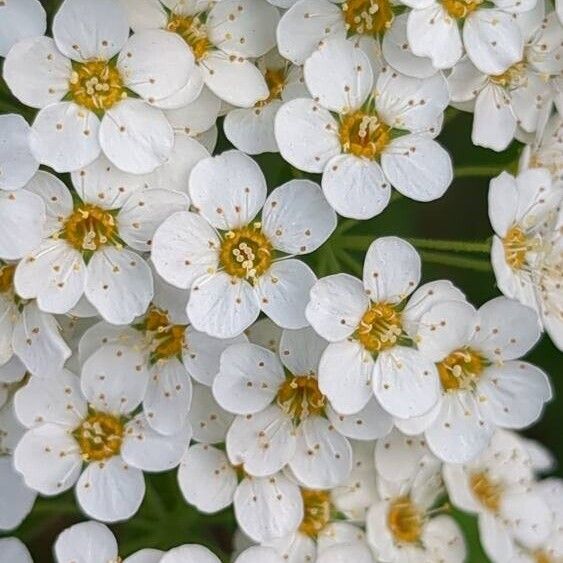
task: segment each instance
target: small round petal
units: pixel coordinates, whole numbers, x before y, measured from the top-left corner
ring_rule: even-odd
[[[323,108],[311,99],[299,98],[286,103],[278,110],[275,121],[274,130],[280,153],[285,160],[294,166],[307,172],[321,173],[331,158],[341,153],[340,140],[338,134],[338,124],[329,111]]]
[[[299,487],[282,474],[277,474],[270,477],[258,478],[247,477],[240,483],[235,492],[233,501],[236,519],[243,532],[253,540],[258,542],[262,542],[285,536],[296,531],[304,517],[303,501]]]
[[[59,563],[68,563],[75,562],[94,563],[100,561],[111,561],[116,559],[118,554],[118,547],[115,537],[108,527],[98,522],[90,521],[77,524],[66,529],[59,535],[55,543],[54,548],[55,555]]]
[[[207,444],[195,444],[188,449],[183,457],[178,470],[178,484],[186,501],[194,506],[200,511],[206,513],[215,513],[231,505],[238,483],[236,471],[230,464],[224,452]]]
[[[19,526],[24,519],[31,511],[36,498],[36,493],[25,485],[23,478],[13,467],[13,461],[11,456],[2,456],[0,459],[0,479],[2,486],[0,493],[0,530],[11,530]]]
[[[204,385],[194,384],[192,405],[188,414],[188,418],[193,428],[193,439],[198,442],[207,443],[220,443],[225,441],[225,436],[234,416],[223,409],[218,405],[212,395],[210,388]]]
[[[53,22],[53,35],[60,51],[69,58],[82,62],[94,59],[108,60],[118,53],[127,40],[129,33],[129,26],[126,14],[119,2],[111,0],[101,0],[94,3],[87,0],[65,0],[55,15]]]
[[[150,29],[164,29],[168,22],[168,15],[163,4],[158,0],[120,0],[120,2],[126,12],[132,30],[136,32],[141,30]]]
[[[266,198],[266,183],[263,173],[258,165],[253,159],[241,152],[233,150],[202,160],[194,167],[190,176],[189,191],[193,204],[207,221],[215,228],[226,230],[243,227],[251,222],[262,207]]]
[[[322,107],[340,114],[360,108],[367,99],[373,88],[373,75],[369,59],[365,53],[352,41],[345,39],[333,39],[322,43],[319,47],[306,61],[304,67],[304,74],[306,85],[312,96]]]
[[[342,154],[332,157],[327,164],[322,179],[322,185],[323,191],[330,205],[342,216],[361,220],[371,218],[382,212],[388,204],[391,196],[391,187],[380,166],[377,162],[360,158],[350,154]]]
[[[76,497],[81,508],[91,518],[105,522],[115,522],[129,519],[136,513],[143,499],[145,491],[145,484],[142,471],[127,464],[117,455],[105,461],[91,463],[85,468],[76,485]]]
[[[0,189],[10,191],[22,188],[38,170],[39,164],[33,156],[29,147],[29,141],[30,127],[22,117],[16,114],[8,114],[0,116]]]
[[[435,141],[420,134],[412,134],[398,137],[388,145],[381,157],[381,164],[385,175],[393,187],[402,194],[417,201],[432,201],[441,197],[452,182],[453,176],[452,162],[449,154]]]
[[[296,439],[292,420],[282,412],[279,407],[273,405],[254,415],[237,416],[229,429],[226,439],[227,455],[233,465],[243,465],[245,472],[256,477],[268,476],[282,469],[294,456],[296,445]]]
[[[249,341],[277,353],[279,349],[279,345],[283,330],[272,321],[269,318],[265,317],[259,320],[246,330],[245,333]]]
[[[450,91],[450,97],[453,102],[468,102],[475,99],[476,95],[485,87],[488,81],[487,75],[484,74],[476,68],[468,57],[464,55],[453,68],[448,78],[448,83]]]
[[[384,437],[390,432],[393,427],[393,419],[379,404],[373,397],[368,402],[364,408],[355,414],[349,415],[338,414],[330,404],[326,406],[326,415],[332,424],[340,434],[349,438],[356,440],[370,441]]]
[[[349,415],[358,413],[365,407],[372,396],[371,381],[374,363],[370,354],[365,351],[360,343],[354,340],[342,340],[328,345],[320,360],[318,379],[321,392],[326,395],[335,411],[340,414]]]
[[[100,121],[94,113],[71,102],[60,102],[44,107],[37,115],[32,126],[32,133],[30,137],[30,147],[35,157],[39,162],[52,168],[57,172],[71,172],[87,165],[94,161],[100,154],[100,144],[98,140],[98,132],[100,128]]]
[[[426,550],[436,557],[441,559],[446,562],[451,563],[458,561],[465,561],[467,556],[467,550],[464,536],[462,531],[456,521],[448,515],[438,515],[427,522],[423,532],[422,541]]]
[[[148,549],[142,549],[136,552],[123,560],[123,563],[160,563],[161,559],[164,554],[164,552],[160,550],[147,548]]]
[[[160,563],[220,563],[220,560],[208,549],[200,545],[192,544],[186,544],[172,549],[165,554],[160,561]]]
[[[285,259],[274,263],[268,271],[258,281],[256,288],[256,293],[259,300],[261,310],[280,327],[290,329],[298,329],[307,326],[308,322],[305,316],[305,311],[309,297],[309,293],[316,281],[316,276],[309,266],[300,260],[292,259]]]
[[[517,220],[517,213],[519,201],[519,196],[517,184],[514,177],[504,170],[501,174],[491,180],[488,196],[488,201],[489,219],[494,230],[499,237],[504,237],[508,231]]]
[[[317,335],[317,333],[310,327],[296,330],[283,330],[279,345],[279,354],[282,362],[288,371],[293,374],[308,375],[316,375],[320,359],[327,345],[326,341]]]
[[[203,87],[198,97],[192,102],[185,106],[178,109],[170,110],[166,111],[166,115],[176,133],[182,132],[190,136],[196,135],[204,132],[210,129],[215,123],[219,114],[221,105],[221,100],[206,87]]]
[[[374,557],[368,546],[363,543],[359,543],[355,544],[341,544],[332,545],[322,552],[321,552],[317,558],[317,563],[348,563],[353,560],[356,563],[375,563]]]
[[[236,559],[236,563],[283,563],[283,559],[273,548],[262,546],[251,546],[242,552]]]
[[[288,536],[267,542],[267,545],[273,547],[282,557],[283,561],[297,562],[308,561],[316,561],[317,548],[315,540],[304,534],[298,532]]]
[[[0,8],[0,57],[6,57],[11,47],[15,44],[29,37],[41,36],[45,33],[47,24],[46,19],[46,13],[39,0],[18,0],[20,1],[4,3]]]
[[[71,62],[59,52],[53,40],[47,37],[40,36],[23,40],[15,45],[10,51],[4,63],[3,72],[3,77],[11,91],[22,103],[34,108],[42,108],[61,100],[68,91],[72,71]]]
[[[0,539],[0,548],[4,561],[11,563],[33,563],[33,560],[25,544],[16,538],[10,537]]]
[[[279,388],[285,381],[284,369],[276,354],[266,349],[251,343],[242,343],[231,346],[225,350],[221,356],[221,367],[213,382],[213,394],[218,403],[227,410],[235,414],[254,414],[264,409],[273,401]]]
[[[105,154],[112,163],[122,170],[134,174],[145,174],[151,172],[167,161],[172,151],[174,143],[174,136],[172,128],[162,111],[149,105],[140,99],[126,99],[107,111],[101,123],[99,135],[99,142]]]
[[[440,382],[435,365],[416,349],[399,346],[394,346],[391,350],[380,353],[375,364],[372,382],[374,393],[382,407],[391,414],[400,418],[409,418],[423,415],[429,411],[438,401],[440,393]]]
[[[360,281],[356,278],[347,274],[337,274],[322,278],[316,282],[310,292],[310,300],[306,310],[306,317],[308,321],[319,335],[331,342],[336,342],[351,336],[358,326],[363,315],[369,307],[369,300]]]

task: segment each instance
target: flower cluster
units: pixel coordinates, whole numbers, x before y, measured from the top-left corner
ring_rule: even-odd
[[[88,519],[62,530],[52,549],[57,563],[220,563],[217,554],[199,544],[121,552],[109,525],[134,519],[145,498],[147,474],[176,471],[176,497],[204,515],[231,507],[239,530],[231,559],[237,563],[463,563],[469,552],[459,514],[475,515],[482,549],[493,563],[556,563],[563,560],[563,481],[543,477],[556,463],[545,447],[515,432],[536,424],[554,393],[547,373],[524,359],[545,332],[559,350],[563,350],[563,38],[561,6],[538,0],[345,0],[61,0],[52,19],[38,0],[0,0],[0,52],[5,93],[13,112],[0,114],[0,530],[15,530],[32,510],[38,496],[54,497],[73,489],[79,508]],[[423,256],[415,241],[388,234],[361,237],[364,264],[327,265],[348,229],[377,216],[397,197],[428,203],[443,196],[453,180],[452,157],[437,139],[446,120],[459,110],[473,112],[472,144],[502,152],[515,138],[523,144],[518,164],[491,179],[488,200],[492,239],[485,245],[501,294],[476,307],[449,279],[423,280]],[[0,539],[0,562],[31,563],[26,545],[14,537]]]

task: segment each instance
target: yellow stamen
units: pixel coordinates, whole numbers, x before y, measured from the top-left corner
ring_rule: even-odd
[[[200,14],[192,16],[184,16],[172,13],[168,19],[167,29],[180,35],[191,48],[195,58],[198,61],[202,60],[213,47],[213,45],[209,39],[207,34],[207,30],[205,22]]]
[[[113,415],[95,411],[91,411],[89,415],[83,422],[74,432],[74,436],[79,445],[83,459],[88,462],[104,460],[119,454],[122,442],[124,431],[124,425],[120,418]]]
[[[181,356],[185,343],[185,336],[186,326],[172,324],[166,312],[152,306],[147,314],[142,328],[143,328],[147,337],[151,342],[152,351],[151,356],[151,361],[163,360]]]
[[[300,376],[292,376],[288,377],[279,390],[277,396],[277,403],[286,413],[294,419],[300,421],[309,416],[323,414],[326,400],[319,388],[317,379],[313,376],[306,375]]]
[[[502,74],[491,76],[488,78],[495,84],[505,87],[514,88],[524,84],[526,77],[526,62],[518,62],[510,67]]]
[[[350,34],[371,35],[377,35],[382,33],[391,26],[394,16],[389,0],[348,0],[342,4],[346,29]]]
[[[451,353],[443,360],[437,364],[438,372],[443,389],[447,391],[455,391],[461,389],[470,389],[479,379],[488,362],[477,352],[470,348],[462,348]]]
[[[339,128],[339,134],[340,142],[344,152],[372,160],[378,157],[391,140],[390,132],[391,128],[379,120],[378,115],[357,111],[352,113],[342,116]]]
[[[256,107],[262,107],[275,100],[281,99],[281,96],[286,83],[286,74],[285,69],[272,69],[268,68],[265,73],[265,80],[269,91],[269,95],[267,98],[256,103]]]
[[[13,281],[15,270],[15,265],[7,264],[0,266],[0,293],[6,293],[12,291],[13,287]]]
[[[424,513],[416,507],[408,496],[404,496],[396,499],[391,503],[388,514],[387,520],[389,528],[395,540],[400,543],[411,543],[418,542],[421,538],[424,521]]]
[[[358,326],[356,333],[356,337],[361,343],[365,349],[373,353],[388,349],[395,345],[403,332],[400,312],[395,309],[392,305],[385,303],[373,303],[370,307],[364,314]]]
[[[71,246],[80,251],[94,251],[107,244],[117,244],[118,234],[116,223],[112,214],[108,211],[96,206],[89,204],[80,204],[66,220],[58,237],[64,238]]]
[[[492,481],[485,472],[478,472],[470,475],[470,487],[473,493],[480,503],[489,510],[494,513],[498,513],[500,509],[500,504],[502,496],[502,486],[499,484]]]
[[[502,241],[505,255],[505,259],[508,265],[514,270],[521,270],[526,264],[527,253],[535,248],[535,241],[528,238],[523,230],[519,226],[515,225],[509,229]]]
[[[483,0],[442,0],[442,4],[447,13],[454,19],[462,19],[466,17],[475,10],[479,7]]]
[[[312,538],[316,538],[329,522],[331,514],[330,492],[321,490],[313,490],[301,489],[304,506],[304,517],[299,527],[300,532]]]
[[[85,63],[74,63],[69,85],[69,92],[74,102],[94,112],[108,110],[127,96],[120,73],[114,64],[107,61],[90,61]]]

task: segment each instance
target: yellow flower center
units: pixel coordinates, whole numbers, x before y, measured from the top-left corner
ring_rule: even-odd
[[[267,98],[256,103],[256,107],[262,107],[275,100],[281,99],[281,96],[286,83],[286,74],[285,69],[281,68],[277,69],[272,69],[268,68],[265,73],[265,80],[269,91],[269,95]]]
[[[13,290],[13,281],[15,270],[15,265],[7,264],[0,267],[0,293],[7,293]]]
[[[463,348],[453,352],[437,364],[438,371],[443,390],[454,391],[461,389],[470,389],[479,379],[484,369],[487,365],[487,361],[477,352],[470,348]]]
[[[389,0],[348,0],[342,4],[346,29],[351,34],[359,34],[374,35],[382,33],[391,26],[394,16]]]
[[[146,336],[150,339],[152,344],[151,361],[153,362],[181,356],[185,343],[185,334],[186,326],[182,325],[175,325],[170,322],[167,313],[153,306],[147,314],[143,326]]]
[[[485,472],[478,472],[470,475],[470,487],[473,493],[480,503],[489,510],[494,513],[498,513],[500,509],[500,505],[502,494],[502,489],[501,485],[492,481]]]
[[[379,120],[378,115],[366,113],[362,111],[357,111],[352,113],[342,116],[339,128],[339,136],[341,145],[344,152],[372,160],[378,157],[391,140],[390,132],[391,128]]]
[[[312,538],[316,538],[318,535],[330,521],[331,511],[330,492],[322,490],[313,490],[301,489],[304,506],[304,517],[299,527],[300,532]]]
[[[537,563],[554,563],[555,560],[553,559],[552,558],[549,554],[542,550],[538,551],[537,551],[533,554],[534,562]]]
[[[318,382],[315,377],[309,375],[293,376],[288,377],[280,388],[277,395],[277,403],[288,415],[297,420],[300,421],[308,416],[322,414],[324,410],[326,399],[319,389]]]
[[[385,303],[372,303],[368,310],[365,312],[358,326],[356,333],[356,337],[361,343],[365,349],[373,353],[382,351],[392,347],[396,344],[398,339],[402,334],[401,314],[392,305]]]
[[[534,242],[528,239],[524,231],[519,226],[513,226],[508,231],[502,241],[505,255],[505,259],[508,265],[514,270],[522,269],[526,263],[526,256],[528,252],[534,248]]]
[[[89,204],[80,204],[66,220],[60,233],[59,236],[67,241],[71,246],[80,251],[94,251],[107,244],[112,244],[119,245],[118,238],[118,231],[114,217],[110,212],[99,207]]]
[[[525,62],[518,62],[510,67],[503,73],[498,75],[490,76],[490,80],[495,84],[505,87],[509,87],[514,88],[523,84],[526,78],[526,66]]]
[[[89,415],[83,422],[74,432],[74,436],[79,445],[83,459],[88,462],[104,460],[119,454],[122,442],[124,431],[124,426],[120,418],[112,415],[95,411],[91,411]]]
[[[208,51],[212,49],[213,45],[209,39],[207,34],[207,30],[205,22],[200,14],[192,16],[184,16],[172,13],[169,18],[167,25],[167,29],[180,35],[192,50],[196,60],[199,61],[205,57]]]
[[[442,4],[447,13],[454,19],[463,19],[479,7],[483,0],[442,0]]]
[[[413,543],[419,541],[422,534],[422,529],[424,522],[424,514],[416,507],[408,496],[404,496],[396,499],[391,503],[388,514],[387,520],[389,529],[390,529],[395,540],[400,543]]]
[[[263,233],[259,222],[226,233],[221,245],[219,260],[222,267],[229,275],[254,281],[268,270],[272,262],[272,254],[273,248],[269,240]]]
[[[106,61],[90,61],[85,63],[73,63],[73,71],[70,78],[69,91],[74,102],[92,111],[104,111],[109,109],[127,96],[120,73],[113,63]]]

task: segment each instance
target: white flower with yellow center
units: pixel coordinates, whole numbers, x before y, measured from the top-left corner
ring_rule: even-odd
[[[189,47],[196,61],[196,68],[189,87],[196,91],[204,84],[221,99],[230,104],[241,107],[253,107],[258,101],[269,97],[268,89],[264,78],[251,59],[262,56],[275,46],[275,32],[279,17],[278,10],[263,0],[224,0],[217,2],[205,0],[120,0],[128,12],[131,28],[136,31],[151,29],[164,29],[179,35]]]
[[[225,117],[224,126],[225,135],[236,148],[248,154],[259,154],[265,152],[279,152],[274,134],[274,123],[277,112],[284,102],[309,95],[304,83],[302,68],[291,64],[280,56],[275,48],[257,61],[257,65],[264,76],[270,93],[267,98],[258,102],[251,108],[232,108]]]
[[[370,401],[374,396],[383,409],[394,417],[409,418],[427,413],[437,402],[439,395],[439,378],[435,364],[417,349],[415,337],[420,316],[435,303],[448,299],[463,299],[462,294],[448,282],[440,281],[429,283],[415,290],[420,280],[421,259],[410,243],[396,237],[382,237],[372,243],[365,257],[363,281],[346,274],[337,274],[320,279],[312,289],[306,315],[313,328],[330,343],[323,354],[319,367],[319,386],[338,414],[351,415],[368,408],[373,408],[378,404]]]
[[[489,446],[477,459],[464,465],[445,464],[443,473],[450,500],[456,507],[464,511],[478,515],[479,537],[482,545],[489,558],[494,561],[512,561],[517,552],[516,545],[534,549],[542,545],[552,530],[553,514],[546,502],[535,490],[530,458],[519,439],[511,433],[497,431],[493,437]],[[534,563],[547,561],[538,557]]]
[[[31,37],[40,36],[45,33],[47,25],[47,20],[45,11],[39,0],[3,0],[0,4],[0,57],[5,57],[13,45],[19,41]]]
[[[114,346],[113,364],[98,369],[96,373],[85,371],[81,379],[66,370],[53,379],[32,377],[26,385],[15,394],[15,407],[18,418],[28,429],[17,445],[14,454],[15,466],[31,489],[48,496],[60,494],[76,485],[77,499],[84,512],[93,518],[104,521],[116,521],[130,518],[141,505],[145,489],[143,471],[163,471],[175,467],[179,462],[190,439],[189,426],[174,435],[163,436],[152,430],[142,414],[132,415],[144,396],[147,376],[144,366],[138,364],[131,368],[138,358],[124,347]]]
[[[324,198],[319,186],[308,180],[292,180],[277,188],[266,198],[266,183],[262,171],[251,158],[238,151],[229,151],[220,155],[200,161],[191,172],[189,190],[193,206],[199,211],[175,213],[156,230],[152,247],[152,259],[159,274],[168,282],[178,287],[191,289],[187,312],[194,327],[215,337],[226,338],[237,336],[255,321],[261,310],[283,328],[300,328],[307,325],[304,312],[309,290],[317,278],[304,262],[291,257],[313,251],[326,241],[336,226],[336,216]],[[261,220],[255,219],[262,208]]]
[[[188,208],[188,200],[184,194],[162,189],[137,190],[122,199],[120,191],[108,200],[106,191],[97,192],[95,182],[75,185],[78,196],[74,198],[65,185],[57,178],[45,172],[37,172],[36,180],[26,188],[44,199],[47,215],[41,244],[19,262],[14,275],[14,283],[17,294],[25,299],[35,298],[40,309],[46,312],[65,313],[71,310],[84,295],[106,321],[115,324],[126,324],[145,312],[153,294],[153,279],[151,270],[140,253],[150,250],[152,236],[157,226],[173,212]]]
[[[292,165],[307,172],[322,173],[322,187],[328,201],[339,214],[358,219],[368,219],[380,213],[389,202],[392,185],[405,196],[420,201],[430,201],[443,195],[453,178],[450,156],[431,136],[439,132],[439,122],[449,99],[447,84],[441,73],[425,79],[410,78],[385,66],[375,81],[367,55],[349,40],[333,39],[323,44],[307,61],[304,68],[305,81],[312,98],[299,98],[286,103],[278,110],[275,122],[275,135],[282,157]]]
[[[157,30],[151,30],[129,36],[129,27],[125,13],[114,0],[103,0],[93,3],[86,0],[65,0],[55,16],[53,23],[54,40],[44,36],[24,39],[12,47],[4,63],[4,78],[12,92],[22,103],[40,110],[32,124],[31,149],[37,159],[59,172],[73,171],[94,161],[102,151],[117,166],[125,171],[139,174],[153,171],[169,157],[173,143],[173,132],[159,105],[186,85],[194,69],[194,57],[177,35]]]
[[[540,321],[558,347],[563,346],[563,317],[559,288],[562,266],[559,209],[563,200],[563,185],[553,182],[549,170],[545,168],[530,168],[514,177],[505,172],[491,180],[489,194],[489,217],[495,233],[492,246],[491,259],[499,289],[507,296],[535,309],[540,316]]]
[[[521,429],[538,420],[545,405],[552,397],[551,386],[547,375],[537,367],[517,359],[529,351],[539,339],[538,315],[530,308],[504,297],[498,297],[486,303],[478,310],[466,302],[445,302],[437,304],[422,316],[417,337],[419,349],[436,364],[441,384],[440,400],[430,413],[419,419],[394,422],[405,432],[410,434],[424,431],[426,440],[433,453],[442,460],[452,463],[463,463],[472,459],[486,448],[496,427]]]

